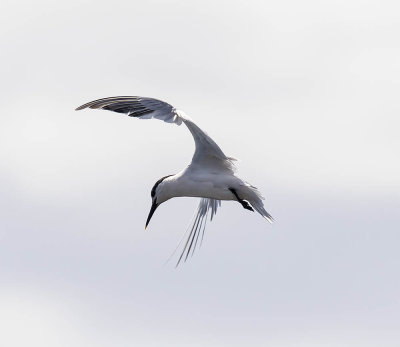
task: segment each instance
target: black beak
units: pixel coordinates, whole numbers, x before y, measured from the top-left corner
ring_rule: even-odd
[[[146,223],[145,228],[146,229],[155,211],[159,205],[160,204],[157,204],[155,200],[154,200],[151,207]]]

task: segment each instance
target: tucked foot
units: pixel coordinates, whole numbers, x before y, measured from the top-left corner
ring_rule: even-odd
[[[238,201],[243,207],[244,208],[253,212],[255,212],[254,211],[250,204],[246,201],[242,199],[240,199],[235,189],[231,188],[228,189],[234,194],[234,195]]]
[[[240,201],[240,202],[244,208],[253,212],[254,212],[253,208],[251,206],[247,201],[243,200]]]

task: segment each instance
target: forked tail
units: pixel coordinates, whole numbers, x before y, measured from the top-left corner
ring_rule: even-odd
[[[256,211],[264,218],[269,222],[272,224],[274,221],[273,217],[265,210],[263,202],[264,198],[261,194],[256,187],[249,185],[250,190],[252,191],[251,198],[249,199],[248,200],[251,205],[255,211]]]
[[[264,218],[269,222],[272,224],[274,221],[273,217],[266,211],[262,203],[261,204],[257,204],[251,203],[255,211],[256,211]]]

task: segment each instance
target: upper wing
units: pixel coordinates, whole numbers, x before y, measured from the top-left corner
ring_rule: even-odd
[[[149,119],[154,118],[179,125],[184,122],[190,131],[195,141],[195,152],[193,156],[191,165],[194,169],[206,167],[210,169],[234,171],[233,158],[227,157],[222,151],[219,146],[186,115],[169,104],[159,100],[151,98],[134,96],[121,96],[117,97],[110,97],[96,100],[85,104],[75,110],[81,110],[86,108],[97,109],[103,109],[126,114],[132,117],[136,117],[142,119]]]

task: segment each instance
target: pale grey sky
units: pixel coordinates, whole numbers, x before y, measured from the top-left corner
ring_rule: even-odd
[[[162,1],[86,1],[51,2],[3,1],[0,6],[0,82],[3,98],[0,116],[0,343],[9,346],[274,346],[398,346],[400,339],[400,261],[399,246],[400,172],[399,103],[400,81],[399,4],[394,1]],[[194,145],[187,129],[154,121],[141,121],[104,111],[73,111],[76,106],[93,99],[116,95],[139,95],[160,98],[185,111],[209,133],[227,154],[241,159],[239,172],[266,195],[266,208],[277,220],[273,226],[234,203],[225,202],[207,231],[203,248],[187,263],[176,271],[171,264],[164,265],[190,220],[198,201],[186,198],[171,200],[158,209],[147,232],[143,228],[151,202],[150,189],[158,178],[181,170],[191,158]]]

